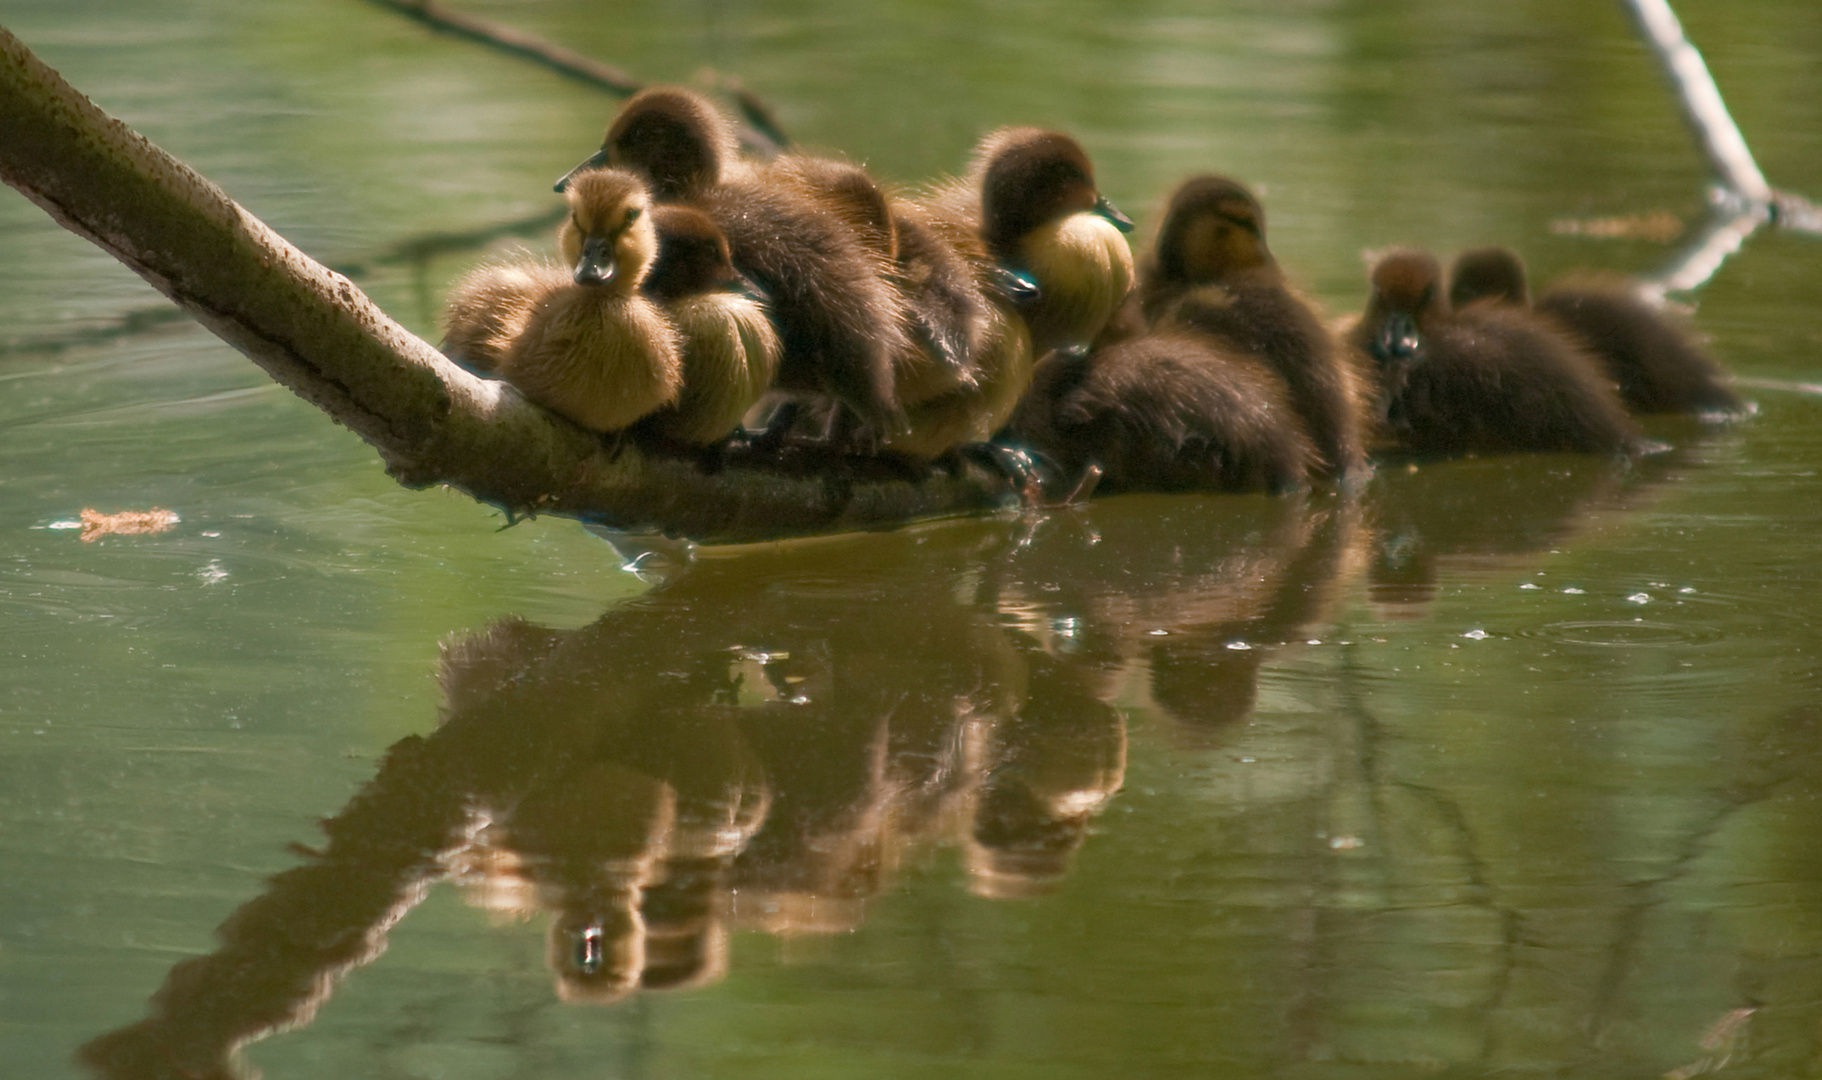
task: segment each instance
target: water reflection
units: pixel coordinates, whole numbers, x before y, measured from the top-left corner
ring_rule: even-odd
[[[1230,741],[1254,711],[1262,669],[1290,648],[1319,645],[1363,577],[1369,598],[1414,609],[1461,561],[1518,560],[1640,500],[1681,466],[1670,458],[1635,473],[1607,463],[1467,462],[1381,476],[1363,501],[1248,497],[1118,499],[1020,522],[956,522],[897,533],[707,553],[647,594],[574,631],[508,618],[445,643],[438,675],[445,705],[434,731],[396,743],[364,790],[324,826],[328,842],[225,922],[218,951],[176,965],[143,1021],[90,1041],[81,1055],[100,1076],[231,1076],[240,1044],[309,1019],[341,976],[379,955],[387,931],[440,880],[452,879],[468,903],[510,919],[543,919],[554,992],[564,1000],[608,1005],[643,990],[709,986],[727,974],[733,933],[824,934],[857,930],[902,869],[941,845],[957,849],[966,889],[1007,903],[1068,889],[1072,862],[1126,779],[1128,704],[1154,705],[1176,740],[1194,745]],[[1323,998],[1294,987],[1283,1005],[1296,1030],[1332,1026]],[[1225,794],[1259,814],[1301,814],[1269,791]],[[1306,885],[1285,878],[1274,905],[1307,907]],[[1326,858],[1347,860],[1348,844],[1329,843]]]

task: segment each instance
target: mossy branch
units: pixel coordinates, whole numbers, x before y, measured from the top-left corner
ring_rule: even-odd
[[[913,519],[1001,508],[1015,496],[998,472],[969,462],[929,473],[865,471],[840,463],[828,470],[788,472],[739,462],[710,472],[693,460],[652,456],[629,444],[618,448],[526,401],[505,384],[475,378],[389,318],[345,277],[315,262],[227,197],[219,188],[86,100],[6,30],[0,28],[0,176],[69,229],[108,251],[284,385],[375,446],[393,476],[410,488],[446,483],[514,515],[546,513],[714,544],[896,526]]]

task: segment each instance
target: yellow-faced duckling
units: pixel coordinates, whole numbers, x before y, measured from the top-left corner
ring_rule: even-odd
[[[572,177],[566,191],[571,214],[559,233],[559,245],[574,280],[545,294],[500,360],[497,372],[531,399],[594,431],[613,432],[676,400],[682,378],[677,334],[658,307],[638,291],[657,254],[657,237],[649,213],[650,199],[640,179],[620,170],[587,170]]]
[[[988,134],[977,147],[968,177],[936,192],[932,199],[977,222],[983,241],[1002,269],[1001,284],[1015,298],[1031,330],[1034,350],[1039,355],[1054,348],[1085,350],[1098,340],[1131,290],[1134,274],[1132,255],[1124,235],[1133,225],[1097,191],[1090,158],[1069,135],[1035,128],[1007,128]]]
[[[1472,303],[1503,303],[1532,309],[1553,319],[1600,359],[1628,408],[1637,413],[1738,414],[1748,407],[1726,383],[1725,371],[1699,344],[1689,327],[1643,300],[1631,282],[1620,276],[1579,275],[1553,283],[1532,305],[1524,264],[1516,253],[1500,246],[1464,251],[1451,269],[1451,302],[1459,308]]]
[[[739,161],[731,124],[714,105],[689,89],[655,86],[631,97],[608,129],[602,149],[583,166],[604,161],[646,177],[660,202],[683,202],[704,212],[727,236],[734,266],[767,293],[783,349],[775,386],[784,391],[825,394],[840,401],[877,431],[899,431],[905,422],[893,386],[892,357],[909,344],[904,317],[885,259],[868,247],[830,203],[795,183],[775,182],[767,167]]]
[[[1152,257],[1142,267],[1137,299],[1148,325],[1185,324],[1213,336],[1227,346],[1261,358],[1285,382],[1291,403],[1321,455],[1319,472],[1337,480],[1365,472],[1365,432],[1367,411],[1362,374],[1308,302],[1292,289],[1264,241],[1264,209],[1245,187],[1226,177],[1204,175],[1183,182],[1169,204]]]
[[[1386,254],[1372,270],[1368,308],[1354,330],[1353,341],[1376,362],[1381,416],[1402,449],[1423,456],[1522,451],[1629,452],[1639,449],[1637,432],[1597,361],[1548,322],[1515,307],[1478,304],[1452,311],[1445,294],[1439,262],[1428,252],[1401,250]]]
[[[1163,329],[1082,355],[1055,351],[1037,364],[1030,387],[1007,428],[1010,440],[1036,451],[1072,483],[1097,466],[1102,472],[1097,491],[1283,491],[1303,486],[1320,457],[1292,411],[1282,382],[1257,359],[1232,350],[1191,327]]]
[[[444,336],[441,350],[453,360],[480,375],[494,375],[544,299],[573,280],[570,272],[552,261],[521,252],[503,261],[483,264],[468,272],[453,286],[443,314]]]

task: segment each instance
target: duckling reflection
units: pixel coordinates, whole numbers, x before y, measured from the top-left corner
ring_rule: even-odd
[[[1150,500],[1095,504],[1044,525],[1047,532],[1007,560],[996,592],[1003,611],[1053,655],[1061,658],[1094,696],[1108,704],[1134,695],[1133,680],[1142,679],[1151,699],[1191,742],[1217,737],[1252,714],[1262,665],[1285,644],[1325,635],[1341,594],[1365,569],[1370,543],[1360,505],[1350,500],[1317,508],[1299,500],[1176,500],[1169,501],[1169,542],[1159,543],[1158,520],[1143,505]]]
[[[1617,275],[1576,274],[1553,283],[1532,305],[1523,260],[1509,248],[1491,247],[1461,252],[1451,271],[1450,302],[1458,308],[1476,302],[1498,303],[1522,309],[1532,308],[1558,323],[1600,359],[1628,408],[1637,413],[1690,413],[1715,416],[1738,415],[1748,408],[1727,384],[1722,366],[1702,348],[1687,323],[1647,303],[1638,293],[1636,283]]]
[[[1370,505],[1376,542],[1368,577],[1368,595],[1386,617],[1417,616],[1436,595],[1440,582],[1466,571],[1516,570],[1534,566],[1536,555],[1572,544],[1576,538],[1597,531],[1608,518],[1638,510],[1665,491],[1667,482],[1683,474],[1702,454],[1703,439],[1719,437],[1710,424],[1706,431],[1694,430],[1674,449],[1630,462],[1565,457],[1541,466],[1536,462],[1501,457],[1380,471]]]
[[[969,772],[980,777],[968,800],[965,817],[972,825],[962,841],[972,892],[990,898],[1015,898],[1049,894],[1061,888],[1073,854],[1085,840],[1090,821],[1104,809],[1124,783],[1127,743],[1124,715],[1094,695],[1092,675],[1038,651],[1031,656],[1030,692],[1015,713],[968,727]]]

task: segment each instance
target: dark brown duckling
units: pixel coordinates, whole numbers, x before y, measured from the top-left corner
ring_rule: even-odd
[[[748,283],[735,270],[724,233],[704,213],[682,205],[659,205],[651,211],[658,238],[658,254],[643,291],[661,306],[679,333],[683,382],[676,402],[646,417],[640,428],[667,440],[700,446],[716,444],[735,432],[745,414],[771,385],[780,360],[780,343],[763,304],[744,289]]]
[[[1738,414],[1747,411],[1746,403],[1727,385],[1724,369],[1700,345],[1688,325],[1648,303],[1629,280],[1617,275],[1578,275],[1556,282],[1531,304],[1523,261],[1509,248],[1491,247],[1466,251],[1458,257],[1451,272],[1451,302],[1459,307],[1478,302],[1504,303],[1532,309],[1555,320],[1600,359],[1628,408],[1636,413]]]
[[[1030,380],[1031,344],[1022,318],[994,292],[999,271],[972,222],[884,189],[863,168],[835,158],[794,155],[775,162],[773,174],[823,193],[864,241],[892,263],[894,282],[905,305],[912,332],[912,347],[894,355],[894,386],[907,418],[907,429],[878,439],[881,450],[930,461],[963,444],[985,441],[1003,426]]]
[[[1320,456],[1297,422],[1281,381],[1257,359],[1232,351],[1191,328],[1164,329],[1086,354],[1054,352],[1037,364],[1031,386],[1008,424],[1007,439],[1045,456],[1070,483],[1097,466],[1103,471],[1097,491],[1285,491],[1303,486]]]
[[[1002,269],[1002,277],[1030,328],[1036,355],[1054,348],[1083,351],[1097,342],[1130,292],[1134,276],[1132,255],[1124,235],[1133,225],[1097,191],[1091,161],[1078,143],[1066,134],[1034,128],[1007,128],[991,133],[978,144],[968,176],[934,192],[931,202],[978,224],[980,236]]]
[[[775,181],[767,166],[739,161],[731,123],[715,106],[691,90],[654,86],[631,97],[608,129],[602,149],[584,165],[603,160],[646,176],[660,202],[684,202],[706,213],[727,236],[734,265],[766,293],[784,350],[775,383],[783,391],[831,395],[880,433],[901,430],[905,421],[893,386],[892,357],[910,344],[901,303],[889,279],[890,263],[863,242],[839,211],[798,184]]]
[[[1636,430],[1597,361],[1546,320],[1514,307],[1478,303],[1453,312],[1444,294],[1440,264],[1428,252],[1401,250],[1385,255],[1372,270],[1369,305],[1353,332],[1353,342],[1376,361],[1380,410],[1389,433],[1405,451],[1424,456],[1527,451],[1632,452],[1640,448]]]
[[[1320,453],[1319,474],[1338,480],[1365,473],[1367,410],[1362,374],[1309,303],[1290,286],[1264,241],[1264,209],[1245,187],[1226,177],[1207,175],[1186,180],[1171,199],[1153,255],[1141,269],[1138,297],[1141,312],[1150,326],[1184,323],[1212,335],[1227,346],[1260,357],[1284,380],[1292,405]]]

